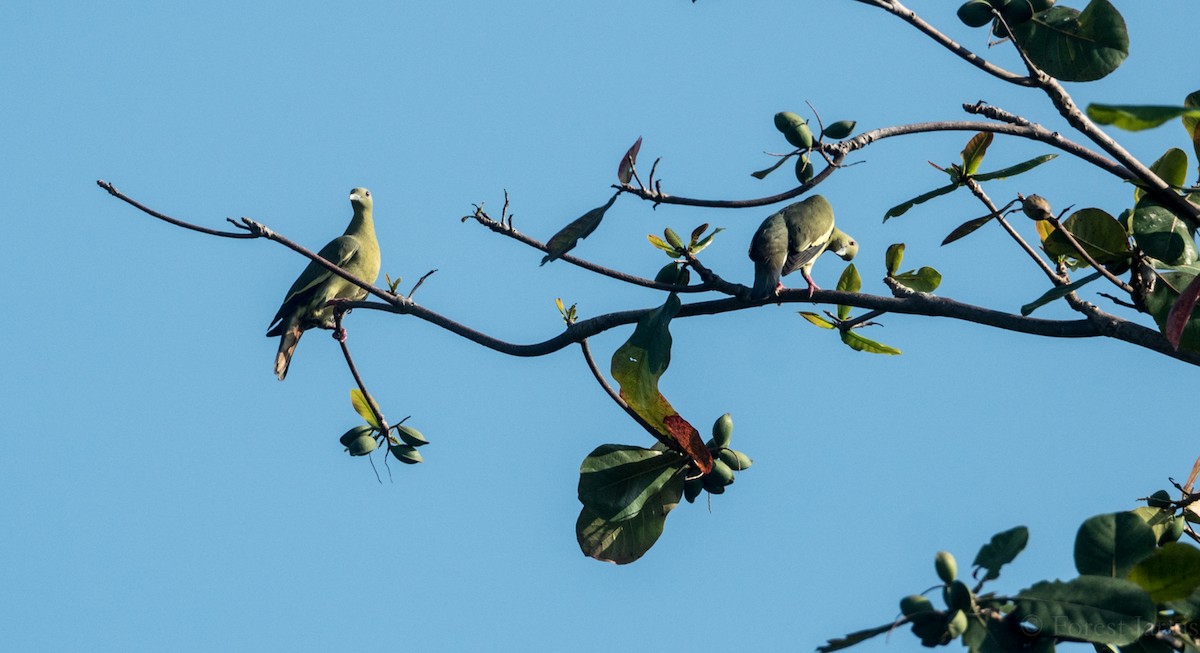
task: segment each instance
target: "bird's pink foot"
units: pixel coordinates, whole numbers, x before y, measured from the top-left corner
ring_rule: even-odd
[[[340,343],[344,343],[347,336],[346,332],[344,328],[335,328],[332,333],[332,337]]]

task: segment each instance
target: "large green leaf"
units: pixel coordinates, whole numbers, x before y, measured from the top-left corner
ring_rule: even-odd
[[[611,373],[620,385],[620,395],[630,408],[659,433],[662,439],[690,456],[704,474],[712,469],[712,457],[698,431],[679,415],[658,389],[658,381],[670,363],[672,340],[668,327],[671,319],[680,311],[681,303],[676,293],[671,293],[663,306],[648,312],[638,323],[632,336],[613,355],[611,362]]]
[[[1092,0],[1082,12],[1068,7],[1056,6],[1038,14],[1031,20],[1012,27],[1014,38],[1032,62],[1049,75],[1064,81],[1093,81],[1104,77],[1119,67],[1129,53],[1129,38],[1123,17],[1108,0]]]
[[[1166,183],[1172,187],[1179,188],[1185,186],[1188,169],[1188,157],[1184,151],[1178,148],[1170,148],[1151,166],[1151,170]],[[1135,189],[1135,202],[1140,201],[1145,195],[1145,191],[1139,187]]]
[[[1200,588],[1200,550],[1193,546],[1179,542],[1173,542],[1165,545],[1137,564],[1129,573],[1130,580],[1149,592],[1151,599],[1158,603],[1186,599]]]
[[[1070,232],[1089,255],[1102,265],[1127,260],[1130,253],[1129,236],[1125,228],[1121,223],[1106,212],[1097,208],[1086,208],[1075,212],[1062,223],[1063,228]],[[1046,239],[1043,245],[1048,254],[1056,258],[1064,256],[1081,261],[1083,257],[1060,230],[1055,230]]]
[[[1157,324],[1160,330],[1165,332],[1171,311],[1183,290],[1188,287],[1197,276],[1194,272],[1167,272],[1159,276],[1151,292],[1146,295],[1145,302],[1147,309]],[[1200,317],[1193,313],[1183,330],[1179,342],[1181,348],[1192,351],[1200,351]]]
[[[1054,159],[1059,155],[1056,154],[1045,154],[1015,165],[987,173],[983,173],[974,175],[974,179],[979,182],[1003,179],[1021,174],[1037,167],[1044,163]]]
[[[866,353],[870,353],[886,355],[901,355],[901,350],[891,347],[864,337],[851,330],[841,330],[840,335],[842,342],[854,350]]]
[[[1095,272],[1080,279],[1068,284],[1061,286],[1057,286],[1046,292],[1042,296],[1027,304],[1022,306],[1020,311],[1023,316],[1028,316],[1038,308],[1063,297],[1102,276],[1101,272]]]
[[[1028,541],[1028,529],[1023,525],[995,534],[989,542],[982,547],[973,561],[972,566],[981,568],[986,570],[985,580],[992,580],[998,578],[1001,567],[1015,559],[1020,552],[1024,549]]]
[[[1196,245],[1190,229],[1185,221],[1166,208],[1154,201],[1147,199],[1138,203],[1131,218],[1132,235],[1139,248],[1148,255],[1170,266],[1181,265],[1190,265],[1198,260]]]
[[[942,276],[935,268],[924,266],[919,269],[893,275],[893,279],[906,287],[918,292],[930,293],[936,290],[940,285]]]
[[[350,395],[353,408],[368,424],[376,430],[382,429],[363,392],[359,388],[350,389]]]
[[[621,192],[618,192],[604,205],[591,210],[573,221],[554,235],[547,243],[547,255],[541,260],[541,265],[555,260],[575,247],[579,240],[586,238],[598,227],[606,212],[613,204]]]
[[[626,445],[606,444],[597,448],[586,457],[581,466],[578,487],[578,496],[581,503],[594,511],[597,516],[610,521],[621,521],[638,513],[649,498],[659,493],[674,475],[681,473],[686,460],[674,451],[661,451]]]
[[[1129,131],[1138,131],[1157,127],[1177,117],[1182,117],[1186,120],[1200,117],[1200,110],[1187,107],[1152,105],[1124,105],[1090,104],[1086,110],[1088,117],[1098,124],[1111,125]]]
[[[971,219],[957,227],[949,234],[945,237],[941,244],[943,246],[962,238],[973,232],[997,216],[994,214],[989,214],[978,218]]]
[[[1096,576],[1082,576],[1070,581],[1043,581],[1019,593],[1015,599],[1014,617],[1045,635],[1049,635],[1118,646],[1128,645],[1138,640],[1155,622],[1155,604],[1144,590],[1128,580]]]
[[[1074,557],[1077,570],[1082,575],[1106,576],[1123,579],[1134,566],[1153,553],[1156,546],[1156,538],[1152,529],[1140,516],[1130,512],[1121,512],[1095,516],[1085,521],[1078,530],[1075,543]]]
[[[676,507],[682,494],[684,481],[683,474],[674,476],[653,495],[646,497],[641,510],[629,518],[619,521],[612,521],[605,519],[586,506],[582,509],[576,525],[577,540],[584,554],[595,559],[620,564],[626,564],[635,561],[647,552],[662,534],[667,514]]]

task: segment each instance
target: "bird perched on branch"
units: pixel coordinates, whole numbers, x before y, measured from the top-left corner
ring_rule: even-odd
[[[331,299],[361,300],[367,296],[367,291],[330,271],[315,261],[311,261],[290,288],[266,335],[281,337],[274,367],[275,373],[281,382],[285,377],[293,354],[299,339],[305,330],[316,327],[334,329],[333,308],[326,304]],[[364,188],[354,188],[349,196],[353,211],[353,216],[344,234],[331,241],[319,251],[319,256],[361,280],[373,284],[377,278],[380,268],[380,251],[373,224],[373,202],[370,191]]]
[[[853,259],[859,249],[856,240],[835,227],[833,209],[829,202],[821,195],[814,195],[800,202],[789,205],[766,219],[754,234],[747,254],[755,266],[755,276],[751,294],[751,299],[765,299],[778,293],[782,288],[781,277],[799,269],[808,284],[810,298],[819,288],[809,275],[817,258],[825,251],[831,251],[847,261]]]

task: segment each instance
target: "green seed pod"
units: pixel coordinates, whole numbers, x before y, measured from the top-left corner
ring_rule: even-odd
[[[838,140],[846,138],[852,133],[856,123],[855,121],[843,120],[834,123],[826,127],[822,133],[825,137]]]
[[[1184,518],[1177,516],[1167,522],[1166,527],[1163,533],[1159,538],[1158,542],[1159,546],[1178,541],[1183,534],[1185,529],[1186,522]]]
[[[655,281],[662,283],[681,285],[687,285],[690,278],[690,272],[688,268],[673,261],[660,269],[655,278]]]
[[[943,598],[947,606],[948,610],[961,610],[971,612],[973,611],[973,595],[969,588],[960,580],[956,580],[943,588]]]
[[[793,146],[802,149],[811,149],[813,141],[813,135],[811,129],[803,118],[792,112],[780,112],[775,115],[774,121],[777,128]]]
[[[992,6],[984,0],[967,0],[969,1],[960,6],[956,13],[962,22],[970,27],[977,28],[988,24],[993,19]]]
[[[921,595],[909,595],[900,600],[900,609],[903,615],[910,617],[917,614],[935,611],[929,599]]]
[[[1164,490],[1160,490],[1155,492],[1148,498],[1147,503],[1149,507],[1160,508],[1169,508],[1171,504],[1170,494]]]
[[[1055,217],[1049,203],[1044,197],[1036,194],[1021,198],[1022,210],[1026,216],[1036,221],[1040,221]]]
[[[372,435],[376,429],[367,425],[361,425],[350,429],[341,436],[339,440],[342,446],[347,448],[356,440],[361,436],[366,435]]]
[[[726,413],[717,419],[713,426],[712,432],[713,436],[711,446],[714,448],[721,448],[728,447],[731,441],[733,422],[730,414]]]
[[[735,480],[734,473],[731,467],[719,459],[713,461],[713,466],[712,471],[703,477],[703,482],[704,488],[714,493],[721,493],[714,489],[719,487],[722,492],[725,486],[732,484]]]
[[[407,445],[394,445],[389,447],[390,453],[399,461],[406,464],[415,464],[423,462],[423,456],[413,446]]]
[[[429,443],[427,440],[419,431],[414,428],[403,425],[396,426],[398,436],[403,442],[414,447],[421,446]]]
[[[993,23],[991,31],[993,36],[999,39],[1005,39],[1010,38],[1008,31],[1005,26],[1005,24],[998,20]]]
[[[968,624],[968,619],[964,611],[960,610],[955,612],[949,621],[947,627],[947,633],[950,639],[954,639],[961,635],[967,630]]]
[[[752,464],[752,460],[747,456],[741,452],[726,448],[719,451],[718,455],[719,459],[727,464],[732,469],[736,472],[742,471],[749,468]]]
[[[1047,10],[1055,5],[1055,0],[1031,0],[1031,4],[1034,12],[1039,13]]]
[[[1029,0],[1008,0],[1000,10],[1002,15],[1010,26],[1015,26],[1033,19],[1034,10]]]
[[[686,479],[684,486],[684,497],[689,503],[693,503],[703,490],[703,482],[701,477],[695,477],[697,478]]]
[[[360,456],[369,454],[377,448],[378,444],[374,436],[369,434],[364,434],[351,441],[347,448],[351,456]]]
[[[935,569],[939,578],[945,583],[952,583],[956,580],[957,568],[956,560],[953,555],[946,551],[939,551],[935,557]]]
[[[814,176],[814,168],[807,155],[802,155],[797,158],[795,166],[795,175],[798,181],[802,184],[808,183]]]

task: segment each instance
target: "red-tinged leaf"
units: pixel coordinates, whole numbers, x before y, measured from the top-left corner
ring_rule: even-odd
[[[994,138],[993,132],[979,132],[971,138],[964,149],[961,154],[963,163],[962,169],[964,175],[971,175],[975,173],[982,162],[987,150]]]
[[[1168,315],[1164,329],[1164,335],[1173,348],[1178,350],[1184,329],[1191,318],[1193,310],[1200,297],[1200,275],[1198,275],[1188,285],[1176,301]]]
[[[632,180],[633,170],[642,142],[642,137],[639,136],[635,143],[631,146],[622,159],[619,165],[618,172],[619,181],[623,184],[627,184]]]
[[[713,463],[711,453],[705,444],[701,435],[693,426],[678,414],[674,414],[664,418],[664,425],[672,438],[683,447],[686,454],[690,456],[702,473],[708,474],[712,469]]]

